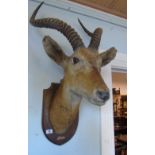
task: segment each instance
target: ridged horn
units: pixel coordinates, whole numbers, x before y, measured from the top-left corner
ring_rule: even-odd
[[[47,18],[39,19],[35,19],[35,17],[39,9],[42,5],[45,2],[41,2],[39,5],[34,11],[30,19],[30,23],[34,26],[44,28],[51,28],[55,29],[63,34],[68,40],[72,46],[73,50],[75,51],[77,48],[84,47],[84,44],[82,40],[76,31],[69,25],[63,21],[55,18]]]
[[[102,29],[100,28],[96,28],[94,32],[93,33],[88,30],[82,23],[79,18],[78,21],[79,23],[83,29],[91,38],[91,39],[90,43],[88,47],[91,48],[96,49],[94,50],[98,50],[98,48],[100,44],[102,33]]]

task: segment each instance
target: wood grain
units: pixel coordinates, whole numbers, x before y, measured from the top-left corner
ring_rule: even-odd
[[[69,1],[75,2],[91,7],[105,12],[121,17],[126,19],[127,17],[127,0],[71,0]]]

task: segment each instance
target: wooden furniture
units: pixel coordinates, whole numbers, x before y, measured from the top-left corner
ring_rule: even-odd
[[[127,155],[127,135],[120,135],[116,138],[117,140],[117,144],[118,142],[120,144],[119,148],[118,146],[115,146],[116,150],[115,148],[115,154],[118,155]]]
[[[120,89],[113,89],[113,99],[114,115],[114,128],[115,132],[114,130],[115,136],[115,155],[126,155],[127,153],[127,95],[121,95],[120,93]]]
[[[127,143],[127,135],[119,135],[117,138],[117,140],[122,142]]]

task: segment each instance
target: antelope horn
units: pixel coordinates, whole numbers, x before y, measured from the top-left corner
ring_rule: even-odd
[[[88,47],[91,48],[98,50],[98,49],[100,42],[102,34],[102,29],[100,28],[96,28],[94,32],[93,33],[91,32],[87,29],[86,28],[82,23],[79,18],[78,21],[83,29],[91,38],[91,39],[90,43]]]
[[[47,18],[39,19],[35,19],[35,17],[39,9],[42,5],[45,2],[41,2],[41,3],[34,11],[30,19],[30,23],[34,26],[44,28],[44,27],[47,28],[52,28],[57,30],[63,34],[68,40],[72,46],[72,47],[74,51],[78,48],[80,47],[84,47],[84,44],[82,40],[76,31],[69,25],[61,20],[54,18]]]

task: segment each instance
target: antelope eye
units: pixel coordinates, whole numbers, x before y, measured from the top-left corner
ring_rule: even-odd
[[[80,61],[79,58],[75,57],[72,58],[73,64],[76,64]]]

